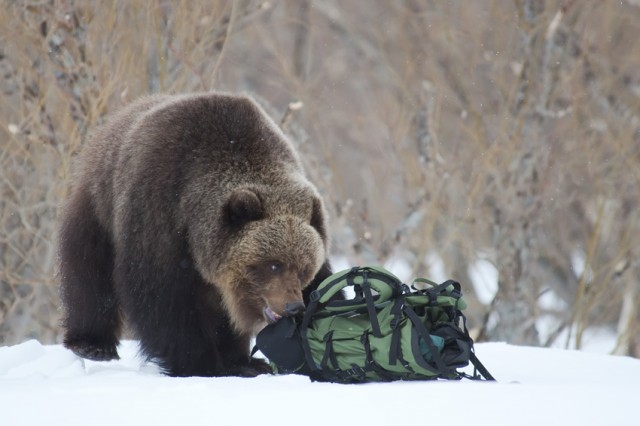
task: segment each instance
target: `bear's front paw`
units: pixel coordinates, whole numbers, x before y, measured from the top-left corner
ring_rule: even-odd
[[[83,358],[94,361],[103,361],[118,360],[119,356],[117,352],[116,345],[110,344],[98,344],[94,342],[86,341],[73,341],[71,342],[66,342],[65,345],[68,349],[72,350],[75,354]]]
[[[273,374],[272,368],[264,361],[260,359],[251,358],[247,365],[240,365],[235,367],[230,370],[230,375],[244,377],[256,377],[263,374]]]
[[[250,359],[249,365],[259,373],[257,374],[273,374],[273,371],[271,367],[265,360],[251,357],[253,358]]]

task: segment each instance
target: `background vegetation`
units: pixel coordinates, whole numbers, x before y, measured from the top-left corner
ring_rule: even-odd
[[[415,275],[430,276],[438,265],[446,275],[462,282],[470,300],[470,324],[478,338],[525,344],[582,346],[585,332],[599,326],[617,335],[614,352],[640,356],[640,23],[639,0],[613,1],[488,0],[484,1],[392,0],[363,1],[316,0],[142,1],[0,0],[0,344],[12,344],[32,337],[48,343],[59,340],[57,286],[53,272],[56,211],[66,193],[73,161],[87,132],[107,114],[139,96],[154,92],[245,91],[259,98],[299,146],[313,181],[320,187],[332,215],[333,254],[352,264],[403,261]],[[497,292],[483,295],[473,271],[492,264],[497,274]]]

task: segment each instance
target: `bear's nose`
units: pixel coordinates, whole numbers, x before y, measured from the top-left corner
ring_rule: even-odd
[[[295,316],[304,312],[305,310],[305,306],[303,302],[296,301],[296,302],[287,303],[285,306],[284,315],[287,316]]]

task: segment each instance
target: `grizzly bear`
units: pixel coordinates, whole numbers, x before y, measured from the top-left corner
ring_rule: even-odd
[[[161,95],[144,98],[119,111],[93,133],[80,155],[79,168],[72,181],[71,193],[59,219],[58,266],[63,311],[64,345],[82,357],[94,360],[118,359],[117,347],[124,320],[140,343],[141,353],[170,376],[254,376],[271,371],[265,362],[252,358],[249,352],[250,339],[267,323],[302,312],[311,291],[332,272],[328,260],[327,225],[324,205],[315,187],[308,181],[294,147],[261,108],[250,97],[218,93],[184,95]]]

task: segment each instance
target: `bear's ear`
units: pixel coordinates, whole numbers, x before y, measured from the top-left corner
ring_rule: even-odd
[[[247,189],[237,189],[232,192],[227,201],[225,208],[225,215],[229,222],[234,225],[239,226],[251,221],[257,220],[263,218],[264,212],[262,204],[258,196],[254,191]]]
[[[312,208],[312,212],[310,224],[314,228],[315,228],[320,235],[323,242],[326,244],[327,240],[327,234],[325,222],[325,213],[323,208],[322,203],[319,199],[313,197]]]

